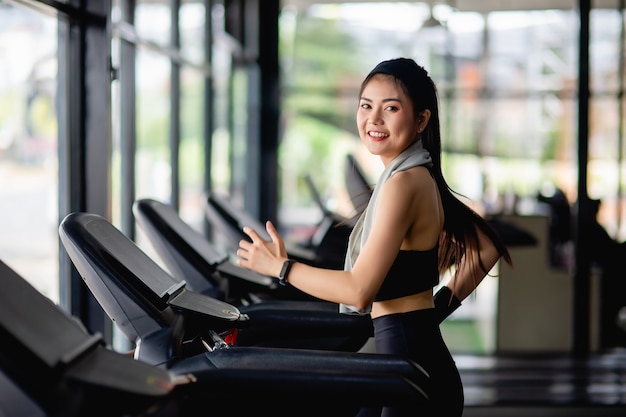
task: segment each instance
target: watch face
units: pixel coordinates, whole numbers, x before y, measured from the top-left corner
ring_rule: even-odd
[[[291,267],[291,266],[295,261],[289,259],[284,262],[282,267],[278,278],[279,280],[279,284],[284,285],[286,285],[287,280],[287,276]]]

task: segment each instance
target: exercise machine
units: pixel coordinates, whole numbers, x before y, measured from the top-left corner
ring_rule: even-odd
[[[352,227],[350,221],[339,216],[324,210],[322,219],[316,227],[314,233],[306,242],[295,242],[285,241],[286,250],[290,258],[310,265],[339,270],[343,269],[348,240]],[[248,226],[256,230],[263,239],[271,240],[266,231],[264,223],[253,217],[241,208],[236,206],[226,195],[216,191],[209,191],[206,198],[205,211],[210,224],[224,239],[233,252],[237,250],[240,240],[251,240],[242,230],[244,226]]]
[[[353,351],[358,350],[373,333],[371,319],[367,316],[358,318],[342,314],[330,304],[319,302],[266,302],[237,306],[189,289],[186,281],[170,275],[132,241],[106,219],[90,213],[75,213],[67,216],[60,225],[59,231],[63,245],[87,284],[100,303],[107,306],[106,310],[130,309],[140,301],[146,309],[164,310],[168,299],[179,303],[192,297],[212,309],[216,322],[208,325],[220,325],[225,322],[226,328],[218,330],[237,334],[237,343],[252,346],[294,347],[301,348]],[[135,302],[120,302],[120,298],[129,298],[128,294],[131,289],[137,294]],[[131,326],[127,319],[116,320],[117,326]],[[159,322],[169,321],[168,317],[160,317]],[[130,341],[137,337],[131,333]],[[116,280],[115,286],[110,282]],[[136,315],[142,314],[139,310]]]
[[[305,381],[314,388],[325,376],[334,375],[335,384],[346,384],[346,389],[353,392],[347,396],[359,397],[358,391],[369,385],[373,398],[354,398],[359,404],[408,402],[419,404],[427,399],[424,389],[428,376],[420,365],[403,357],[378,354],[244,345],[242,341],[246,330],[255,327],[266,331],[265,340],[278,340],[282,338],[314,333],[318,329],[298,326],[280,328],[271,320],[254,322],[232,305],[185,289],[185,282],[175,280],[118,230],[100,216],[87,213],[70,213],[60,224],[59,231],[63,245],[86,284],[109,317],[131,341],[135,341],[134,358],[158,366],[166,367],[177,375],[197,374],[213,368],[264,369],[276,377],[301,373],[306,380],[308,373],[323,373],[320,377]],[[307,401],[314,409],[319,399],[311,398]],[[325,333],[332,322],[321,325]]]
[[[36,417],[182,417],[210,413],[226,413],[233,416],[265,415],[290,416],[296,415],[313,416],[317,415],[348,416],[365,404],[423,404],[426,398],[416,385],[397,373],[373,373],[366,367],[360,372],[339,368],[333,370],[309,367],[294,368],[289,353],[285,352],[285,362],[270,359],[270,350],[222,350],[164,366],[152,365],[112,350],[105,345],[100,335],[88,332],[78,319],[66,313],[0,260],[0,280],[3,289],[0,293],[0,332],[3,342],[0,346],[0,415],[12,416],[25,415]]]

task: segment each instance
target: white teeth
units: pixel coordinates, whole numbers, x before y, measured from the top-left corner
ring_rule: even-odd
[[[370,134],[371,136],[379,138],[385,137],[388,135],[386,134],[381,132],[377,132],[371,131]]]

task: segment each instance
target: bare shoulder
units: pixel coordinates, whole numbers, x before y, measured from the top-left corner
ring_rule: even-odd
[[[396,201],[396,209],[395,214],[403,218],[402,224],[406,229],[402,248],[407,249],[424,250],[432,247],[437,241],[444,223],[444,214],[440,196],[436,183],[426,167],[416,167],[405,171],[399,172],[389,179],[389,189],[385,191],[386,201]]]
[[[405,193],[411,191],[416,193],[429,192],[435,189],[436,185],[428,169],[422,166],[419,166],[395,173],[388,181],[390,187]]]
[[[379,207],[384,204],[387,208],[393,210],[387,214],[415,217],[420,212],[432,209],[432,204],[436,204],[439,200],[436,185],[427,168],[423,167],[415,167],[404,171],[398,172],[388,179],[381,193],[381,199],[379,199]]]

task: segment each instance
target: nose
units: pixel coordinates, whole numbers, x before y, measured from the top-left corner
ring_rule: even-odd
[[[383,119],[379,110],[373,110],[370,114],[370,123],[374,125],[379,125],[384,123],[383,120]]]

